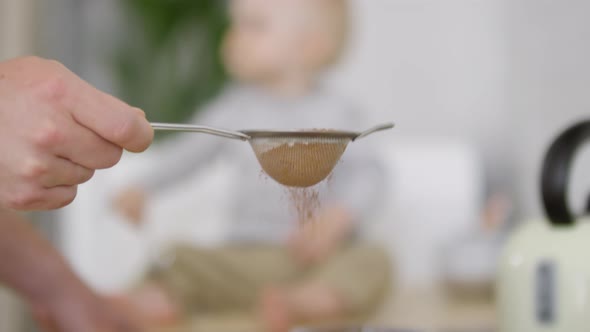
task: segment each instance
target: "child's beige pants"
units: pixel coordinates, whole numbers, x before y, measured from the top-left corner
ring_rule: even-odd
[[[362,314],[371,311],[380,301],[389,286],[390,278],[390,259],[382,249],[366,245],[349,245],[334,254],[323,263],[307,267],[303,267],[295,261],[285,248],[274,246],[240,246],[215,249],[202,249],[186,246],[179,246],[169,252],[163,261],[168,264],[161,264],[151,271],[149,279],[163,286],[182,306],[187,313],[248,310],[254,308],[264,287],[272,285],[298,285],[309,282],[331,287],[341,295],[352,314]]]

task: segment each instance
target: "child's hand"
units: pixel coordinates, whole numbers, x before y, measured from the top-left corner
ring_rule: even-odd
[[[125,190],[118,195],[116,197],[114,201],[114,207],[117,212],[121,214],[125,217],[131,222],[135,225],[140,225],[143,220],[147,196],[145,192],[138,188],[133,188],[133,187]]]
[[[332,254],[341,246],[352,230],[352,219],[350,214],[347,209],[337,206],[333,206],[324,210],[313,220],[305,222],[290,238],[288,245],[291,252],[300,263],[307,265],[320,263]]]

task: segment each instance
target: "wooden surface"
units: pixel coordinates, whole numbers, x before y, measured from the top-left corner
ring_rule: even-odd
[[[376,314],[366,322],[351,321],[343,323],[352,325],[359,324],[396,328],[408,328],[420,330],[488,331],[492,331],[495,327],[495,314],[494,307],[490,300],[481,298],[461,299],[451,297],[438,290],[407,290],[397,292],[386,300]],[[242,314],[226,314],[224,315],[202,315],[173,328],[155,330],[154,332],[263,332],[261,326],[254,315]]]

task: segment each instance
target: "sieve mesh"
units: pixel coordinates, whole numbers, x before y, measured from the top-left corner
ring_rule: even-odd
[[[310,187],[324,180],[331,172],[340,159],[351,139],[350,137],[325,137],[321,136],[313,137],[303,137],[295,136],[267,137],[253,137],[249,142],[263,170],[272,178],[280,184],[291,187]]]

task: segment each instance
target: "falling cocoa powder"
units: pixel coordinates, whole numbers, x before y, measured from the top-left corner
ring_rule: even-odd
[[[317,187],[299,188],[292,187],[287,189],[291,206],[295,213],[298,221],[301,224],[314,221],[315,218],[320,208],[321,204],[319,195],[319,191]]]

